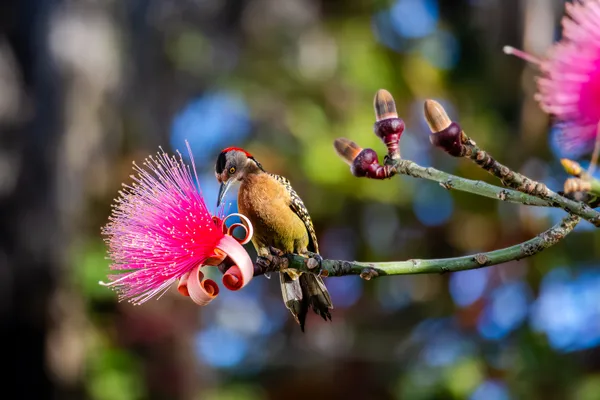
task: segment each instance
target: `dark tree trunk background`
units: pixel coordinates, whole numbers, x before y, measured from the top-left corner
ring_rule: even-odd
[[[66,386],[58,385],[49,372],[46,355],[48,334],[54,325],[50,316],[51,300],[60,280],[67,242],[57,200],[57,179],[60,173],[57,169],[58,146],[63,136],[61,89],[62,81],[51,59],[48,38],[50,15],[61,2],[57,0],[14,0],[3,2],[0,29],[8,44],[8,49],[15,61],[21,100],[15,115],[0,121],[0,163],[4,180],[0,194],[0,297],[1,340],[5,349],[3,357],[5,365],[3,392],[16,394],[20,398],[42,399],[47,398],[69,399],[80,393],[80,385]]]

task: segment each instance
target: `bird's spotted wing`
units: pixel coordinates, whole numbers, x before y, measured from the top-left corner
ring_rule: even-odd
[[[315,231],[313,225],[311,218],[306,207],[301,199],[292,187],[291,184],[287,178],[273,174],[269,174],[278,181],[283,184],[290,195],[290,207],[300,218],[304,223],[309,234],[309,243],[308,250],[315,253],[319,253],[318,244]]]
[[[315,275],[310,273],[306,274],[301,274],[299,278],[295,280],[290,278],[287,273],[281,273],[281,284],[283,296],[286,306],[291,311],[303,332],[307,314],[309,308],[326,320],[331,320],[331,314],[329,310],[333,308],[332,302],[330,296],[321,276]],[[315,253],[319,252],[317,240],[311,218],[304,204],[287,179],[277,175],[271,174],[271,176],[283,185],[290,195],[290,208],[303,222],[309,234],[308,250]]]

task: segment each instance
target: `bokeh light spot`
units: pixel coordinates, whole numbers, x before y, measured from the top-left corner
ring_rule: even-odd
[[[250,123],[249,112],[244,101],[236,95],[225,92],[208,92],[201,97],[193,100],[185,106],[181,112],[174,117],[171,130],[171,144],[173,148],[179,150],[187,159],[187,152],[185,144],[185,139],[189,142],[198,166],[207,160],[212,163],[221,148],[239,143],[250,131]]]
[[[394,22],[391,17],[389,10],[381,11],[375,14],[372,19],[372,30],[378,42],[389,48],[398,52],[404,51],[406,47],[406,40],[399,36],[394,27]]]
[[[420,53],[433,65],[441,69],[446,70],[453,68],[456,64],[459,58],[459,44],[456,38],[451,32],[444,30],[438,30],[432,35],[426,38],[420,43],[419,48]]]
[[[382,309],[388,311],[397,311],[409,305],[412,301],[410,287],[410,283],[411,281],[408,276],[390,276],[385,279],[379,279],[375,281],[377,298]]]
[[[217,327],[211,327],[199,333],[196,337],[196,341],[195,346],[198,357],[204,362],[213,367],[230,368],[235,366],[243,360],[248,350],[248,344],[246,339],[241,335],[228,329]]]
[[[391,17],[394,29],[403,37],[412,38],[418,38],[426,36],[430,34],[435,30],[439,17],[439,12],[438,5],[436,0],[398,0],[390,10]]]
[[[443,224],[451,217],[453,209],[453,200],[448,192],[438,187],[428,184],[416,185],[415,194],[413,201],[413,208],[417,217],[424,225],[431,226],[437,226]]]
[[[594,269],[584,270],[575,275],[565,268],[561,268],[550,271],[544,278],[540,287],[540,294],[531,311],[530,324],[535,331],[542,332],[546,334],[551,347],[561,351],[573,351],[585,349],[597,346],[600,342],[600,274]]]
[[[524,282],[519,281],[507,283],[494,290],[490,297],[489,302],[483,312],[478,322],[478,328],[481,336],[487,339],[494,340],[502,339],[521,324],[528,314],[528,308],[531,296],[529,286]]]
[[[469,400],[509,400],[510,398],[508,390],[505,384],[501,382],[493,380],[486,380],[479,385],[469,398]]]
[[[464,307],[472,304],[482,296],[488,283],[489,269],[476,269],[474,270],[464,271],[455,273],[450,276],[449,287],[450,293],[455,303],[459,306]]]
[[[425,347],[421,355],[424,360],[428,365],[437,367],[455,364],[462,358],[471,353],[471,347],[468,341],[462,339],[460,334],[452,330],[440,332],[440,334],[432,337],[425,343]]]
[[[346,276],[344,277],[338,277],[334,279],[326,279],[325,282],[332,298],[332,301],[336,308],[343,308],[352,306],[358,301],[362,294],[363,290],[363,280],[356,276]]]

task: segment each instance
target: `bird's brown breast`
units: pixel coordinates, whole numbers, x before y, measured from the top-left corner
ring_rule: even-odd
[[[290,207],[290,195],[284,186],[270,175],[266,173],[247,175],[240,186],[238,197],[238,211],[249,218],[254,228],[253,243],[259,255],[263,255],[268,250],[268,246],[272,246],[286,252],[295,252],[300,253],[305,252],[309,241],[306,227],[298,215],[294,213]]]

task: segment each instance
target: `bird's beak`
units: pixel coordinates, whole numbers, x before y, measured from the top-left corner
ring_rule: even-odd
[[[219,191],[217,203],[217,207],[219,207],[223,201],[228,190],[234,181],[233,179],[230,179],[226,182],[221,183]]]

